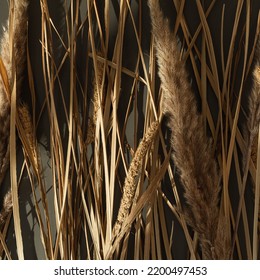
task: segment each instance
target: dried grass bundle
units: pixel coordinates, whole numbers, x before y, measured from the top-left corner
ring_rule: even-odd
[[[198,113],[197,108],[196,100],[190,86],[184,64],[180,59],[180,55],[176,39],[170,30],[168,21],[164,19],[158,0],[150,0],[149,3],[151,14],[152,25],[159,69],[159,74],[163,91],[163,111],[168,115],[168,125],[171,130],[171,144],[174,150],[173,155],[174,162],[179,170],[181,180],[185,190],[185,195],[188,205],[188,211],[187,218],[190,224],[199,234],[202,247],[203,258],[208,259],[220,259],[228,257],[227,252],[223,253],[221,244],[218,244],[219,212],[218,202],[219,204],[220,178],[218,171],[211,142],[206,135],[204,129],[202,116]]]
[[[3,169],[8,167],[9,157],[12,191],[6,195],[0,221],[5,224],[0,233],[0,258],[17,258],[78,259],[181,259],[185,258],[198,259],[202,256],[206,259],[243,258],[257,258],[259,246],[256,229],[259,204],[260,150],[256,146],[256,158],[259,164],[251,164],[250,152],[244,169],[240,167],[239,151],[244,151],[248,141],[240,131],[239,116],[245,112],[241,101],[245,81],[250,72],[254,54],[249,38],[253,37],[255,18],[251,12],[254,1],[230,1],[222,5],[217,1],[168,1],[176,10],[176,23],[172,34],[160,8],[160,1],[149,0],[151,11],[155,41],[147,35],[147,1],[105,1],[105,8],[100,1],[51,1],[43,0],[32,3],[31,23],[40,28],[33,28],[26,55],[23,48],[26,40],[26,5],[28,1],[10,0],[11,7],[9,18],[11,28],[5,32],[2,45],[10,61],[0,59],[2,112],[1,127],[6,138],[1,137]],[[20,98],[21,92],[20,85],[26,57],[29,78],[31,114]],[[198,113],[196,101],[184,65],[187,59],[191,63],[193,79],[201,97],[202,115]],[[172,149],[168,151],[168,141],[156,120],[161,119],[162,108],[168,116]],[[255,190],[255,205],[248,204],[245,189],[247,173],[251,174]],[[186,204],[182,201],[183,192],[175,180],[173,166],[169,163],[171,151],[185,191]],[[188,48],[181,61],[175,35],[179,29]],[[19,201],[18,186],[31,185],[31,195]],[[13,21],[15,14],[20,17],[22,38],[16,36],[14,31],[17,26]],[[156,49],[162,87],[162,91],[157,92],[156,65]],[[9,233],[14,234],[16,245],[8,248]],[[194,15],[198,21],[190,23],[190,5],[195,8]],[[214,143],[206,136],[206,126],[210,130]],[[234,16],[225,15],[231,6],[234,10]],[[13,199],[13,223],[9,224],[12,208],[11,199]],[[232,236],[234,246],[230,255],[230,240]],[[26,235],[27,225],[31,225],[31,233]],[[248,135],[253,132],[248,121]],[[260,141],[255,135],[254,142],[259,146]],[[17,79],[17,102],[14,87]],[[36,250],[25,250],[29,244]],[[196,234],[186,226],[189,222]],[[253,235],[252,230],[252,212],[254,216]],[[32,210],[27,217],[28,204]],[[234,28],[226,30],[226,23]],[[251,117],[257,119],[251,108]],[[238,184],[232,184],[235,175]],[[14,45],[13,56],[9,50]],[[19,46],[19,58],[15,58]],[[253,99],[251,106],[258,104]],[[221,27],[215,33],[217,24]],[[29,189],[21,188],[21,193]],[[237,199],[240,204],[237,212]]]

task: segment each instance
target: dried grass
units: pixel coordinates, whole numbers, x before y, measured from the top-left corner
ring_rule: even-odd
[[[5,172],[10,165],[11,192],[6,193],[0,218],[0,255],[2,259],[26,258],[29,252],[25,250],[28,241],[21,218],[23,205],[19,198],[21,182],[31,186],[31,197],[27,197],[34,210],[34,231],[37,242],[37,257],[52,259],[170,259],[178,258],[199,259],[221,259],[226,258],[259,259],[259,233],[258,229],[260,164],[258,104],[258,70],[254,71],[255,81],[250,94],[246,92],[246,82],[252,75],[252,65],[257,69],[258,56],[255,52],[260,28],[259,23],[255,35],[251,29],[252,1],[237,0],[233,24],[229,39],[225,39],[226,7],[213,0],[205,8],[201,0],[194,1],[199,24],[191,29],[186,13],[188,1],[173,0],[172,6],[176,11],[175,25],[171,29],[160,8],[159,1],[149,0],[153,33],[149,46],[145,44],[148,34],[143,18],[148,10],[146,2],[118,1],[118,7],[111,1],[53,1],[40,0],[41,30],[39,44],[41,59],[34,57],[30,48],[26,48],[27,28],[26,1],[10,1],[9,24],[1,42],[0,83],[0,184],[6,184]],[[222,15],[218,22],[221,27],[221,39],[216,46],[210,22],[215,11]],[[29,92],[24,95],[21,86],[27,64]],[[10,249],[7,237],[15,232],[16,252]],[[254,201],[248,199],[247,183],[253,185]],[[247,120],[247,129],[241,133],[240,118]],[[171,141],[164,125],[165,118],[170,129]],[[131,49],[128,48],[128,32],[132,33]],[[193,92],[196,87],[200,96],[197,100]],[[117,21],[113,22],[112,13],[115,9]],[[249,102],[249,110],[244,109],[244,102]],[[54,15],[60,15],[60,22],[55,21]],[[196,109],[201,100],[201,113]],[[218,112],[213,110],[211,99]],[[161,82],[156,80],[158,71]],[[255,39],[252,47],[250,38]],[[176,36],[182,43],[177,44]],[[126,60],[134,54],[134,59]]]

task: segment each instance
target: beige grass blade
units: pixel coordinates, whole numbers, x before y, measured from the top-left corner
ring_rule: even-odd
[[[13,208],[14,224],[15,234],[17,249],[18,259],[23,260],[24,258],[23,245],[23,241],[22,237],[20,216],[18,196],[17,168],[16,159],[16,130],[15,132],[16,124],[16,105],[17,101],[16,82],[15,65],[13,43],[13,35],[12,35],[14,23],[14,2],[12,1],[10,2],[9,31],[9,38],[10,42],[8,43],[12,46],[10,51],[11,53],[10,57],[11,57],[13,73],[13,81],[11,99],[10,127],[10,162],[11,168],[10,172],[11,180],[11,187]]]
[[[15,87],[16,85],[16,81],[14,84],[14,88],[12,92],[11,104],[10,133],[10,150],[11,180],[11,184],[12,198],[13,208],[14,224],[17,247],[18,258],[22,260],[24,259],[23,246],[23,242],[21,228],[20,213],[19,209],[18,192],[17,171],[16,156],[16,134],[15,130],[16,126],[16,91]]]

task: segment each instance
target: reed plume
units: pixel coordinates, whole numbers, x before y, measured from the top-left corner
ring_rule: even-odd
[[[1,210],[0,214],[0,227],[4,224],[8,216],[12,209],[12,196],[11,191],[7,191],[9,192],[5,195],[3,202],[2,212]]]
[[[156,135],[159,125],[160,124],[156,121],[151,124],[151,125],[143,138],[140,143],[135,153],[130,165],[124,184],[123,189],[123,194],[118,212],[117,218],[116,222],[114,226],[113,232],[114,238],[118,235],[123,224],[128,215],[132,205],[134,198],[138,181],[138,178],[144,158],[150,146]]]
[[[258,144],[257,137],[259,129],[260,113],[260,39],[258,38],[255,55],[256,62],[253,73],[253,85],[251,93],[249,99],[249,116],[247,124],[248,126],[248,134],[247,139],[248,141],[247,146],[250,147],[252,146],[251,156],[253,161],[256,167],[257,155],[257,146]]]
[[[246,146],[248,147],[246,150],[246,154],[244,159],[245,163],[245,167],[247,167],[251,156],[252,161],[257,169],[258,139],[260,119],[260,36],[258,39],[255,54],[255,64],[253,74],[253,84],[251,93],[249,99],[249,117],[247,122],[248,130],[246,137]],[[260,225],[259,196],[259,186],[255,185],[253,190],[255,194],[255,211],[254,236],[255,244],[257,239],[259,239]],[[257,251],[254,247],[254,258],[258,257],[257,256]],[[256,220],[258,217],[258,224],[256,224]],[[257,185],[258,181],[256,178],[256,183]]]
[[[14,21],[12,30],[10,30],[8,22],[0,43],[0,53],[2,62],[5,68],[9,86],[12,86],[14,78],[13,73],[17,74],[16,75],[17,93],[19,97],[21,91],[21,87],[26,60],[27,25],[27,8],[30,0],[14,0]],[[9,129],[10,125],[10,97],[2,76],[0,78],[0,184],[1,184],[9,164],[9,137],[10,133]],[[13,42],[13,53],[14,63],[13,65],[11,54],[12,47],[10,45],[10,41],[11,35]],[[11,206],[7,208],[2,210],[1,214],[6,213],[7,210],[11,211]],[[5,208],[5,201],[9,201],[9,194],[5,197],[3,207]],[[15,63],[15,69],[12,68]]]
[[[92,102],[93,106],[93,112],[91,118],[90,117],[88,123],[88,127],[87,136],[86,145],[88,145],[94,141],[95,135],[96,124],[99,107],[99,100],[98,102],[99,96],[99,92],[101,89],[102,88],[103,74],[104,63],[103,63],[99,61],[97,63],[97,73],[95,73],[95,76],[93,80],[93,98]]]
[[[255,165],[256,165],[257,142],[257,136],[259,128],[260,112],[260,96],[259,92],[260,86],[260,42],[259,37],[258,39],[255,52],[255,63],[253,73],[253,84],[251,92],[249,98],[248,102],[249,112],[247,121],[246,125],[247,124],[245,136],[246,145],[251,148],[249,152],[248,149],[246,155],[244,158],[244,163],[252,154],[252,159]],[[245,163],[244,164],[245,167]]]
[[[18,115],[19,121],[21,125],[21,130],[22,128],[24,135],[20,135],[25,139],[21,139],[22,143],[23,142],[28,154],[30,154],[31,158],[31,160],[36,168],[39,169],[39,162],[37,154],[37,146],[35,138],[35,134],[34,132],[33,125],[29,109],[27,105],[23,103],[24,104],[19,104],[18,109]]]
[[[186,217],[190,225],[198,232],[202,248],[202,254],[204,259],[219,259],[228,258],[228,253],[229,249],[223,251],[222,244],[219,244],[217,234],[221,232],[223,237],[225,230],[224,219],[219,219],[219,202],[220,180],[214,155],[213,147],[211,142],[205,133],[204,129],[202,116],[198,113],[197,108],[196,100],[189,83],[184,64],[180,59],[180,53],[177,44],[176,39],[170,30],[168,20],[164,18],[158,0],[148,0],[149,4],[154,38],[160,78],[163,91],[163,99],[162,103],[164,113],[168,115],[168,125],[171,130],[171,144],[173,148],[173,160],[180,174],[181,181],[184,188],[188,214]]]

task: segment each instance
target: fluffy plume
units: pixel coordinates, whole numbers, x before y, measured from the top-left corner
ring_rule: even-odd
[[[7,23],[7,27],[4,31],[4,33],[0,43],[0,55],[5,69],[8,82],[10,86],[13,82],[13,70],[16,74],[17,84],[17,91],[18,97],[21,90],[21,86],[26,58],[27,27],[27,9],[29,0],[14,0],[14,19],[13,30],[9,30],[9,23]],[[2,75],[1,74],[0,81],[0,184],[1,184],[5,174],[5,172],[9,164],[9,138],[10,116],[10,98],[6,89]],[[10,36],[14,37],[13,38],[13,52],[16,68],[17,69],[13,69],[13,64],[11,60],[11,55]],[[6,212],[6,208],[1,211]],[[5,202],[3,206],[5,207]],[[7,208],[10,210],[10,207]]]
[[[248,128],[248,132],[246,136],[247,143],[247,147],[250,147],[246,151],[246,155],[244,161],[247,161],[250,156],[250,154],[254,164],[257,167],[258,140],[259,127],[260,119],[260,36],[258,39],[255,56],[256,62],[254,69],[253,76],[253,85],[251,93],[249,99],[249,111]],[[258,212],[258,232],[260,229],[260,223],[259,225],[260,217],[260,212]],[[251,146],[251,151],[250,149]],[[258,235],[259,237],[259,232]]]
[[[12,209],[12,195],[10,190],[5,196],[4,199],[3,204],[3,208],[1,212],[0,213],[0,225],[1,227],[3,223],[4,224],[8,216]]]
[[[252,154],[251,152],[252,159],[256,167],[257,156],[256,158],[257,152],[257,147],[258,143],[257,138],[259,128],[260,116],[260,38],[258,38],[258,41],[255,54],[256,62],[253,74],[253,84],[252,91],[249,98],[249,108],[248,129],[248,134],[249,136],[247,137],[249,142],[248,145],[251,146],[252,144]]]
[[[203,258],[208,259],[218,259],[227,258],[228,250],[223,253],[217,241],[217,233],[222,232],[225,227],[222,221],[219,225],[219,209],[218,204],[219,200],[218,196],[220,188],[219,183],[220,179],[217,169],[217,165],[214,157],[214,153],[211,142],[205,134],[203,126],[203,121],[202,116],[198,113],[197,108],[196,100],[190,86],[184,64],[180,59],[180,54],[177,44],[176,39],[170,30],[168,21],[163,16],[158,0],[148,0],[149,4],[158,63],[159,69],[159,74],[163,91],[163,111],[168,115],[168,125],[171,130],[171,143],[174,151],[173,156],[174,162],[179,171],[182,184],[185,190],[185,195],[188,206],[188,213],[187,218],[189,223],[199,234],[202,247]]]

